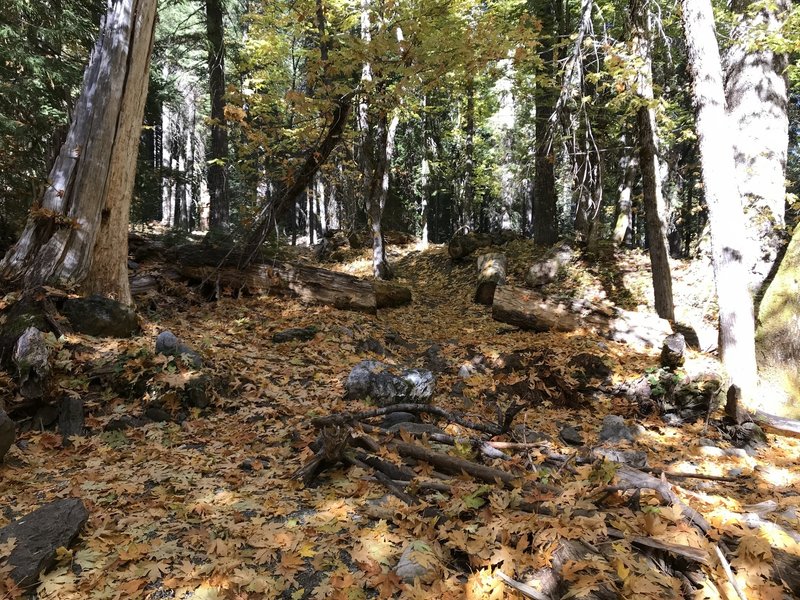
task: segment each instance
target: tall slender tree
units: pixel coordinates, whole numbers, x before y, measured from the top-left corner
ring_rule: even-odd
[[[664,319],[675,320],[671,275],[666,235],[666,209],[662,191],[658,149],[658,134],[654,104],[654,94],[652,76],[652,54],[649,19],[648,0],[630,0],[631,37],[633,54],[638,61],[636,85],[640,103],[636,113],[640,165],[642,175],[643,195],[648,236],[648,247],[651,264],[656,313]]]
[[[230,210],[225,165],[228,158],[228,136],[224,113],[225,101],[225,50],[223,16],[223,0],[206,0],[206,17],[208,52],[209,93],[211,104],[211,138],[209,146],[207,179],[210,198],[210,227],[214,229],[227,228],[230,220]]]
[[[682,18],[685,34],[688,63],[693,83],[692,93],[696,109],[696,131],[699,145],[712,245],[712,260],[715,278],[719,311],[720,350],[725,367],[732,382],[739,386],[746,400],[752,398],[757,384],[753,308],[749,290],[743,243],[745,235],[744,214],[736,183],[732,133],[726,108],[719,48],[715,34],[714,17],[710,0],[682,0]]]
[[[107,293],[123,303],[131,303],[127,269],[127,241],[130,205],[135,173],[137,150],[149,80],[149,67],[154,35],[156,0],[109,0],[100,36],[84,75],[82,92],[76,105],[67,137],[51,170],[47,189],[32,209],[25,228],[18,242],[6,255],[0,265],[0,277],[19,281],[24,288],[42,284],[78,286],[83,293]]]
[[[555,166],[555,150],[550,119],[554,112],[558,95],[554,82],[557,68],[554,49],[557,31],[557,17],[561,9],[561,0],[546,2],[534,2],[533,14],[541,24],[540,41],[541,68],[538,73],[534,99],[536,115],[535,122],[535,174],[532,203],[533,221],[533,237],[536,244],[551,245],[558,240],[557,201]]]

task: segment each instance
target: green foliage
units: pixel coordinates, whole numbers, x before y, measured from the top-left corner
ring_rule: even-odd
[[[51,163],[58,151],[66,133],[70,111],[80,87],[83,71],[96,35],[104,5],[100,0],[82,1],[78,0],[29,2],[22,0],[5,2],[0,16],[0,149],[0,231],[5,227],[13,231],[19,228],[32,201],[41,195]]]

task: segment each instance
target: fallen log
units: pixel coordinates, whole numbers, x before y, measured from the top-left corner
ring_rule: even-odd
[[[479,248],[490,246],[492,243],[491,237],[487,234],[473,233],[467,233],[463,234],[456,234],[450,241],[448,245],[448,254],[453,259],[459,259],[467,256]]]
[[[328,305],[343,309],[374,313],[379,309],[401,306],[411,302],[411,293],[408,288],[391,282],[363,280],[351,275],[308,266],[281,262],[275,262],[268,264],[252,265],[241,271],[235,267],[195,266],[179,264],[178,269],[182,276],[192,280],[211,283],[218,288],[230,288],[236,290],[261,291],[271,294],[296,296],[303,301]]]
[[[777,435],[800,438],[800,421],[785,418],[758,410],[753,414],[753,421],[764,429],[764,430]]]
[[[477,287],[475,293],[474,302],[486,305],[492,305],[496,288],[506,283],[506,269],[507,265],[506,256],[500,253],[491,253],[479,256],[477,260],[477,265],[479,274]]]
[[[417,445],[399,441],[392,441],[387,445],[391,449],[396,451],[403,456],[424,461],[444,472],[457,475],[464,472],[476,478],[488,483],[502,482],[506,487],[513,488],[520,478],[514,474],[505,471],[446,454],[437,452]]]
[[[557,331],[568,332],[583,328],[614,341],[626,343],[638,349],[653,347],[660,347],[665,337],[673,332],[669,322],[652,314],[628,311],[614,307],[610,308],[600,306],[584,301],[569,301],[559,302],[544,297],[531,290],[512,286],[501,286],[496,290],[492,307],[492,316],[495,320],[537,332]]]
[[[473,232],[456,234],[450,241],[448,245],[448,253],[452,259],[458,259],[466,257],[479,248],[487,247],[492,245],[499,246],[504,244],[517,238],[517,234],[509,230],[501,230],[491,234],[477,233]]]

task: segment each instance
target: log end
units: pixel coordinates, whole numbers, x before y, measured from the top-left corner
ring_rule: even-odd
[[[483,282],[478,285],[475,293],[474,302],[480,304],[491,306],[493,303],[497,284],[493,282]]]

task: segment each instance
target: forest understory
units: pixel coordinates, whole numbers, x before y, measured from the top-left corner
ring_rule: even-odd
[[[56,370],[50,397],[81,397],[87,410],[86,434],[64,440],[38,413],[29,416],[0,469],[0,528],[54,499],[72,497],[83,500],[90,517],[75,545],[57,551],[57,562],[32,593],[11,589],[7,566],[0,568],[1,597],[72,598],[455,598],[791,598],[800,593],[800,477],[796,463],[800,440],[772,435],[742,442],[723,421],[717,359],[689,348],[685,364],[671,373],[660,368],[659,348],[635,349],[585,331],[532,333],[492,320],[491,307],[472,303],[477,275],[474,258],[454,262],[440,245],[422,251],[411,245],[391,248],[398,281],[412,289],[413,303],[372,315],[263,295],[238,295],[224,288],[216,301],[208,302],[197,289],[161,276],[171,267],[160,261],[141,261],[136,272],[160,278],[161,289],[136,298],[143,333],[127,340],[69,334],[51,341]],[[617,250],[565,266],[543,292],[651,311],[649,262],[645,252]],[[436,379],[430,405],[441,410],[415,412],[417,422],[387,432],[389,415],[352,415],[378,412],[374,403],[346,398],[345,381],[360,360],[379,361],[395,369],[428,369]],[[716,316],[710,267],[676,261],[672,264],[679,321],[711,328]],[[529,240],[506,243],[509,283],[519,284],[537,254]],[[154,353],[155,338],[169,329],[203,360]],[[340,447],[312,474],[308,468],[333,428],[323,424],[336,414]],[[322,266],[369,277],[372,259],[353,250],[345,262]],[[698,401],[675,418],[670,394],[688,389]],[[186,404],[186,392],[202,377],[202,397]],[[647,384],[649,393],[635,401],[623,391]],[[277,335],[304,327],[300,340]],[[375,466],[396,465],[395,477]],[[0,545],[0,556],[13,548],[13,540]],[[492,429],[513,416],[505,432]]]

